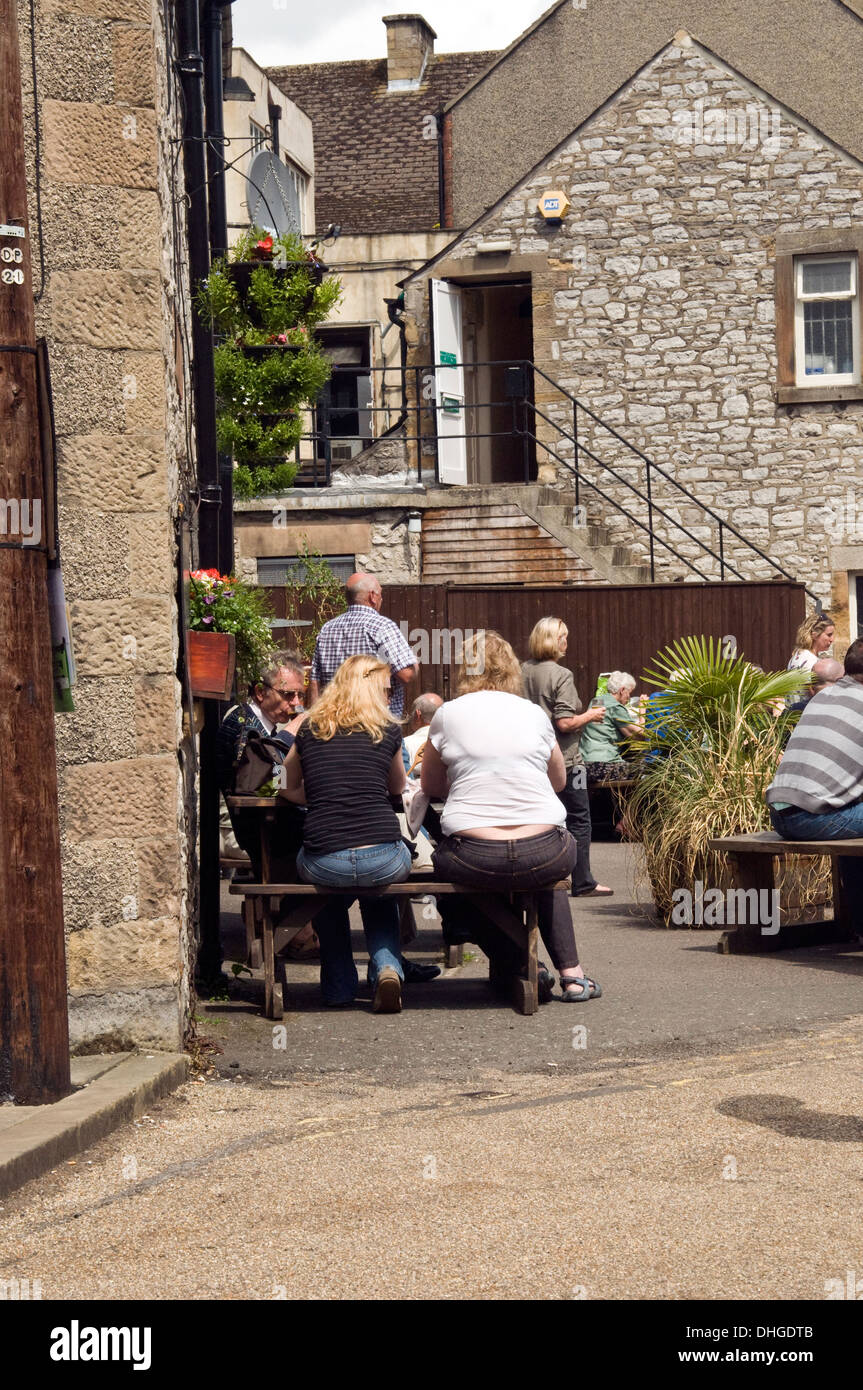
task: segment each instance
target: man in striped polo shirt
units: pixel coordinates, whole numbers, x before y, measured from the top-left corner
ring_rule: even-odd
[[[863,638],[851,644],[844,659],[845,676],[810,699],[791,735],[776,776],[765,794],[774,827],[783,838],[817,840],[863,838]],[[838,863],[854,921],[863,923],[863,858],[840,856]]]
[[[347,611],[323,624],[318,636],[311,668],[310,695],[312,704],[347,657],[362,654],[374,656],[390,665],[392,691],[388,705],[396,720],[401,721],[404,711],[405,689],[414,679],[418,670],[417,659],[397,624],[380,613],[383,595],[380,583],[375,576],[359,572],[352,575],[346,585],[348,605]]]

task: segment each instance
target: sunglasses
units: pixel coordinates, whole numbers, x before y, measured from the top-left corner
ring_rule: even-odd
[[[288,700],[303,697],[304,691],[300,689],[287,690],[278,688],[267,682],[262,682],[266,687],[281,697]]]

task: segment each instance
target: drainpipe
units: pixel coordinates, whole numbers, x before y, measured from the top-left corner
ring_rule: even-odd
[[[408,417],[407,394],[407,358],[408,354],[406,334],[406,324],[403,316],[404,312],[405,297],[403,291],[395,298],[384,298],[390,323],[398,328],[400,339],[400,356],[402,391],[402,404],[400,417],[387,433],[398,428],[406,422]]]
[[[442,107],[436,115],[437,135],[438,174],[439,227],[443,229],[446,225],[446,195],[445,191],[446,179],[444,148],[444,113]]]
[[[269,108],[269,112],[271,132],[272,153],[278,158],[280,154],[280,121],[282,113],[281,107],[270,103]]]
[[[185,119],[183,134],[184,171],[188,206],[187,216],[190,289],[193,293],[210,272],[210,253],[204,118],[204,59],[201,47],[198,0],[177,0],[181,55],[177,62],[183,88]],[[221,975],[219,845],[219,796],[215,755],[219,716],[218,704],[208,699],[199,744],[200,809],[199,814],[200,856],[199,938],[196,977],[209,985]],[[192,310],[192,377],[197,448],[198,554],[200,568],[219,568],[219,521],[221,498],[216,440],[216,415],[212,333]]]
[[[206,119],[210,250],[213,261],[226,254],[228,239],[224,147],[223,84],[223,8],[227,9],[234,0],[206,0],[203,10],[204,87]],[[232,574],[234,567],[233,503],[233,464],[231,455],[218,453],[218,479],[221,491],[221,505],[219,515],[219,568],[221,573]]]

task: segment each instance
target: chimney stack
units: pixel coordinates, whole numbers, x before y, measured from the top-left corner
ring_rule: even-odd
[[[429,59],[433,56],[436,33],[420,14],[400,14],[384,17],[383,21],[387,28],[387,70],[389,91],[415,91],[420,87]]]

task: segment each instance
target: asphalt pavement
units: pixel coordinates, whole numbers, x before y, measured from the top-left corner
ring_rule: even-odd
[[[604,986],[603,998],[581,1006],[552,1002],[525,1019],[490,994],[480,958],[426,986],[408,987],[402,1015],[373,1016],[368,998],[347,1012],[321,1009],[314,965],[292,966],[288,1013],[280,1026],[261,1017],[261,980],[241,978],[228,1002],[200,1002],[198,1033],[215,1040],[209,1070],[81,1154],[2,1200],[0,1279],[38,1280],[44,1299],[506,1299],[825,1299],[863,1282],[863,1015],[860,952],[828,946],[761,957],[720,956],[714,931],[665,931],[636,905],[629,887],[634,851],[610,844],[595,849],[596,869],[617,888],[615,899],[578,901],[573,909],[583,960]],[[428,919],[413,954],[431,960],[441,946],[436,921]],[[240,952],[238,921],[225,920],[227,956]]]

